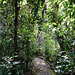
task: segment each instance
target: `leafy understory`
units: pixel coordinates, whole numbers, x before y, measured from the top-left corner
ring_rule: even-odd
[[[0,0],[0,75],[34,75],[33,69],[33,65],[32,62],[36,59],[34,58],[39,58],[37,59],[39,62],[42,60],[44,60],[40,63],[34,63],[38,65],[35,68],[36,71],[37,69],[37,75],[40,71],[41,73],[40,74],[43,74],[45,69],[50,71],[51,73],[51,75],[55,74],[56,75],[74,75],[75,73],[75,1],[73,0]],[[45,65],[48,66],[48,64],[50,68],[46,69],[48,68],[43,66],[41,65]],[[44,68],[42,71],[42,73],[40,70],[40,69],[44,67]],[[37,68],[39,67],[38,64],[40,64],[40,66],[41,68]],[[44,63],[46,62],[47,64]]]

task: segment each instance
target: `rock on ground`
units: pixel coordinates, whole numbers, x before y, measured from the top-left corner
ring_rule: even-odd
[[[37,57],[33,60],[32,64],[33,62],[33,70],[35,74],[36,75],[55,75],[52,70],[51,70],[49,66],[45,61],[45,60]]]

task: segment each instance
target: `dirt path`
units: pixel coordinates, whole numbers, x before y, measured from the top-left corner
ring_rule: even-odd
[[[35,74],[36,75],[55,75],[52,70],[51,70],[49,66],[45,61],[44,59],[38,58],[36,57],[33,61],[33,70]]]

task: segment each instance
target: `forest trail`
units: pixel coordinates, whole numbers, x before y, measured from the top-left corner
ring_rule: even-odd
[[[33,70],[35,74],[36,75],[55,75],[53,71],[51,70],[49,66],[44,59],[43,59],[36,57],[35,59],[34,57],[33,64]]]

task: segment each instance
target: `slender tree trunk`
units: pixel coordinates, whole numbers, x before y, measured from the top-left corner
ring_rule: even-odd
[[[18,6],[17,8],[18,4],[17,0],[15,0],[15,14],[14,27],[14,53],[17,52],[17,34],[18,22]]]
[[[29,36],[27,36],[26,47],[26,71],[30,70],[29,69],[29,65],[28,64],[30,59],[29,56],[30,55],[29,52],[30,54],[29,50],[30,52],[29,47],[30,47]]]
[[[26,70],[28,73],[29,69],[29,65],[30,57],[29,59],[30,53],[30,44],[29,40],[30,36],[29,37],[30,32],[28,32],[26,39]],[[28,30],[30,30],[30,24],[28,27]],[[28,21],[30,22],[29,18]]]
[[[61,50],[61,51],[65,50],[65,48],[64,37],[63,36],[59,36],[57,33],[57,40],[60,46]]]
[[[18,4],[18,0],[14,0],[15,6],[15,14],[14,27],[14,54],[18,53],[17,52],[17,35],[18,23],[18,11],[19,9]],[[12,74],[10,75],[16,75],[17,70],[16,72],[16,70],[12,70]],[[15,66],[17,65],[13,65],[13,68],[17,67]]]

